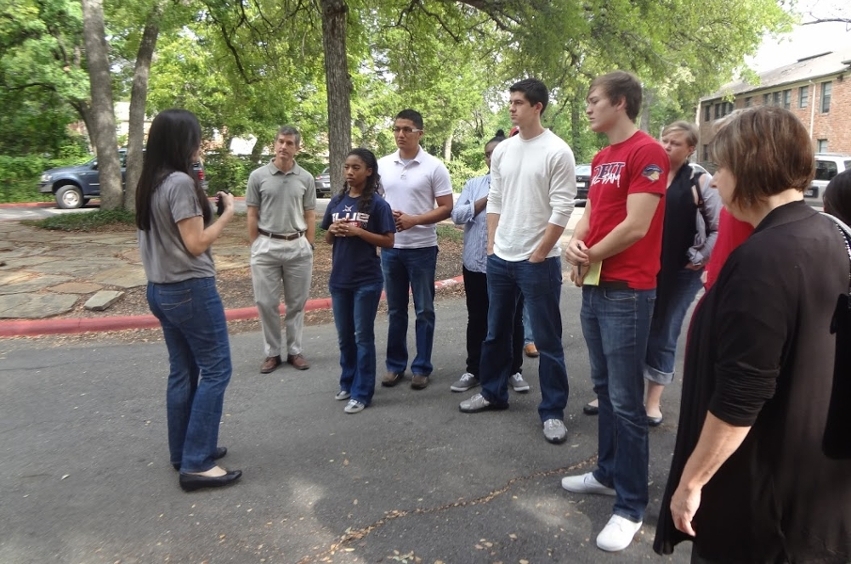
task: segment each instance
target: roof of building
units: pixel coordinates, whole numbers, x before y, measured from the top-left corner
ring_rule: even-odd
[[[716,99],[731,94],[736,95],[748,92],[769,89],[787,84],[806,81],[843,72],[851,69],[851,49],[823,53],[800,59],[794,63],[765,72],[758,75],[760,81],[758,85],[752,85],[745,81],[736,81],[726,84],[713,94],[702,97],[701,101]]]

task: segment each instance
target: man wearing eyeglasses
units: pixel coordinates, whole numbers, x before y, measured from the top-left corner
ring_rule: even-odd
[[[424,151],[419,144],[423,134],[423,118],[419,112],[407,108],[397,115],[392,129],[398,150],[380,159],[378,165],[385,198],[392,208],[397,232],[393,249],[382,249],[381,256],[388,308],[389,324],[386,360],[386,373],[382,380],[382,386],[391,387],[401,382],[408,363],[407,337],[409,288],[413,298],[415,311],[416,355],[411,364],[412,377],[411,387],[416,390],[427,388],[432,370],[431,357],[435,325],[434,298],[434,282],[438,249],[437,244],[436,223],[449,217],[453,207],[452,188],[448,170],[440,160]]]
[[[513,320],[519,304],[526,304],[540,357],[539,380],[542,396],[538,411],[546,441],[555,444],[563,443],[567,438],[563,419],[569,391],[562,339],[562,322],[559,308],[562,280],[559,240],[572,213],[576,188],[574,156],[569,146],[541,123],[541,116],[548,103],[548,90],[540,80],[529,78],[510,86],[509,114],[512,124],[519,126],[519,134],[497,145],[491,158],[491,185],[487,201],[488,247],[487,271],[489,303],[487,336],[482,346],[480,366],[481,391],[459,405],[460,412],[470,413],[507,408],[513,334]]]

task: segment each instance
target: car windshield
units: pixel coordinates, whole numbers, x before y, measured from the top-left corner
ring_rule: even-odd
[[[579,164],[581,165],[576,165],[576,166],[575,170],[577,175],[581,175],[585,176],[590,175],[591,169],[591,165],[589,164]]]

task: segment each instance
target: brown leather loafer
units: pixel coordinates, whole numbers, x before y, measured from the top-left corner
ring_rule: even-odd
[[[403,373],[388,372],[382,377],[381,385],[385,387],[392,387],[396,385],[401,381],[403,377]]]
[[[267,374],[273,372],[282,362],[281,357],[279,354],[278,356],[268,357],[265,359],[261,367],[260,372],[262,374]]]
[[[527,357],[534,358],[538,357],[539,353],[534,343],[530,342],[524,346],[524,352]]]
[[[286,362],[291,365],[295,368],[299,370],[306,370],[310,368],[310,365],[301,353],[295,355],[288,355]]]
[[[418,374],[414,374],[412,378],[411,384],[411,388],[416,390],[420,390],[424,389],[428,386],[429,382],[429,377],[425,375]]]

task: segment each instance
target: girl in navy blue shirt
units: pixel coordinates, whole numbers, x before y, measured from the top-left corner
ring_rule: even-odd
[[[338,335],[341,369],[340,390],[335,396],[337,400],[350,400],[343,411],[357,414],[370,404],[375,389],[376,367],[376,354],[374,338],[374,323],[383,286],[383,277],[377,247],[393,248],[394,243],[395,225],[390,206],[378,193],[380,182],[376,157],[367,149],[357,148],[349,152],[344,165],[346,185],[328,204],[321,226],[326,230],[325,241],[332,245],[332,270],[329,282],[334,317]]]

